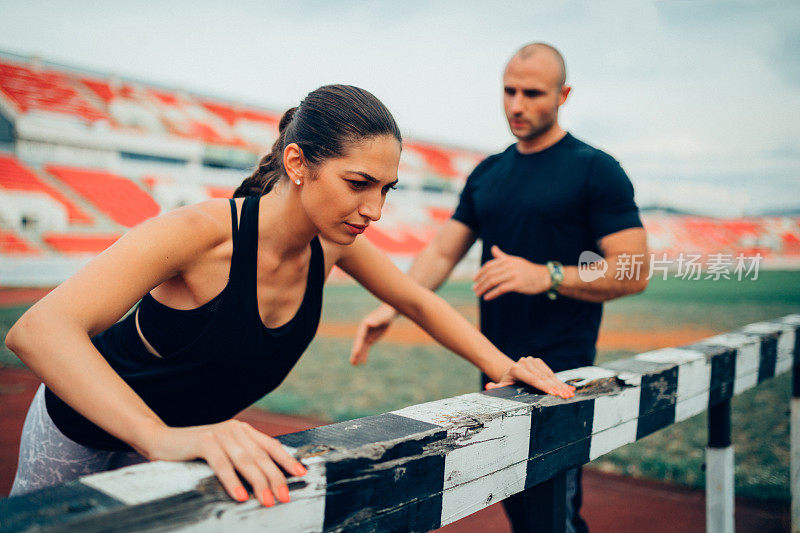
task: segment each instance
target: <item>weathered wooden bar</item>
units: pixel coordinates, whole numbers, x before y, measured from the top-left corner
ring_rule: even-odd
[[[155,462],[89,476],[67,484],[0,501],[0,531],[289,531],[428,531],[457,520],[505,498],[670,425],[730,401],[731,397],[796,366],[800,355],[800,314],[755,324],[684,347],[657,350],[603,365],[565,371],[558,375],[579,387],[579,393],[569,401],[535,393],[526,387],[516,386],[459,396],[279,437],[280,441],[309,468],[306,477],[290,479],[291,502],[266,509],[253,499],[240,504],[229,499],[206,464]],[[792,510],[797,510],[797,428],[793,414]],[[719,512],[725,524],[733,504]]]

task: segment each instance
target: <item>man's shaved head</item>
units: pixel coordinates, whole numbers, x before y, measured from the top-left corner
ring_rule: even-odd
[[[548,44],[536,42],[522,47],[510,59],[503,74],[504,108],[511,132],[518,140],[518,150],[523,153],[535,151],[538,147],[547,146],[564,135],[564,131],[558,124],[558,113],[560,106],[564,104],[571,89],[566,83],[566,73],[563,58],[557,49]]]
[[[560,52],[554,47],[548,44],[540,42],[536,42],[525,45],[521,48],[512,56],[512,60],[517,57],[523,61],[535,55],[543,53],[548,54],[555,60],[560,71],[559,82],[559,86],[565,85],[566,81],[566,68],[564,59]]]

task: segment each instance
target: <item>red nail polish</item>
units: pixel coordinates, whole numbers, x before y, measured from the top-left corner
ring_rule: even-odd
[[[265,489],[262,493],[262,502],[265,506],[270,507],[274,506],[275,505],[275,501],[272,493],[269,489]]]
[[[288,503],[290,500],[289,490],[287,485],[281,485],[278,489],[277,494],[278,500],[284,503]]]
[[[246,490],[243,486],[238,486],[234,491],[234,495],[236,500],[240,502],[245,502],[248,498],[248,494]]]
[[[295,474],[299,476],[303,476],[303,475],[307,474],[307,470],[302,464],[298,463],[295,468]]]

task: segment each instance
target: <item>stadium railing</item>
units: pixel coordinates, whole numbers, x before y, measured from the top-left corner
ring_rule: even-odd
[[[72,482],[0,501],[0,531],[171,531],[175,530],[252,531],[427,531],[455,521],[526,488],[548,481],[554,502],[564,502],[564,472],[672,424],[709,410],[709,438],[706,453],[706,531],[733,532],[734,500],[733,455],[730,420],[731,397],[793,368],[793,393],[791,408],[791,455],[792,531],[800,528],[800,313],[770,321],[760,322],[683,347],[660,349],[598,366],[564,371],[559,376],[577,386],[579,393],[569,401],[536,393],[530,388],[515,386],[463,395],[278,437],[279,441],[309,468],[306,477],[289,479],[291,502],[266,509],[253,499],[240,504],[230,500],[205,462],[154,462],[88,476]],[[564,531],[564,504],[557,504],[540,520],[554,531]]]

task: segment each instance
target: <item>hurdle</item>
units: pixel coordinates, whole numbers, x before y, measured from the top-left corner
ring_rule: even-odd
[[[289,478],[291,502],[266,509],[254,498],[242,503],[231,501],[205,462],[153,462],[83,477],[76,481],[0,501],[0,531],[267,531],[290,532],[350,531],[428,531],[453,522],[520,491],[552,479],[554,502],[564,501],[563,472],[696,414],[709,410],[709,443],[706,452],[706,527],[710,532],[732,532],[734,511],[733,449],[730,443],[730,398],[793,368],[793,396],[791,402],[791,464],[792,532],[800,530],[800,313],[769,321],[759,322],[682,347],[660,349],[600,365],[561,372],[558,376],[579,388],[575,397],[567,400],[535,393],[531,388],[517,385],[454,397],[277,437],[309,469],[306,476]],[[564,531],[563,504],[541,519],[554,531]]]

